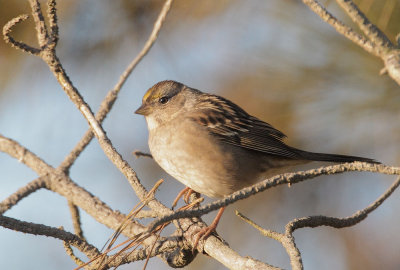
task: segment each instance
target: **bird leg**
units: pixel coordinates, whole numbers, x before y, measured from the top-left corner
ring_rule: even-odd
[[[183,197],[184,201],[188,204],[189,203],[189,199],[190,195],[194,192],[191,188],[187,187],[186,187],[182,190],[181,190],[175,199],[172,204],[172,209],[174,209],[178,202],[181,197]]]
[[[185,203],[188,204],[189,204],[190,195],[193,193],[195,193],[195,191],[193,189],[189,188],[185,195],[183,197]]]
[[[196,238],[192,249],[193,253],[197,246],[200,240],[204,239],[212,233],[216,228],[223,213],[225,209],[225,207],[221,207],[218,212],[212,223],[208,226],[203,228],[197,233]]]

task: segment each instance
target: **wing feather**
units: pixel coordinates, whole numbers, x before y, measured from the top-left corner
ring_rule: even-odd
[[[192,114],[191,118],[199,124],[207,127],[210,133],[216,136],[221,140],[227,143],[248,149],[268,154],[291,158],[298,158],[299,156],[295,149],[285,144],[283,140],[286,136],[280,131],[276,129],[269,124],[255,117],[250,115],[238,106],[231,102],[219,96],[213,95],[206,95],[201,97],[196,112]]]

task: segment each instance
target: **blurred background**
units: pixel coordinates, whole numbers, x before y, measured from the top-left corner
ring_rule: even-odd
[[[289,144],[306,150],[356,155],[374,158],[388,165],[400,165],[400,89],[388,76],[378,76],[383,63],[338,34],[298,0],[242,1],[192,1],[176,0],[155,45],[129,78],[104,126],[115,147],[135,169],[146,187],[151,188],[160,177],[166,180],[157,193],[159,199],[169,206],[183,185],[167,175],[152,160],[144,158],[136,159],[132,154],[133,150],[148,151],[146,126],[143,117],[133,114],[146,90],[160,80],[173,79],[202,90],[227,97],[252,114],[270,123],[287,135]],[[96,111],[101,101],[131,60],[141,49],[163,4],[160,0],[127,1],[71,0],[58,2],[60,37],[57,52],[68,74],[89,105]],[[371,203],[386,190],[395,178],[365,173],[348,173],[343,175],[327,176],[288,187],[278,187],[228,207],[217,230],[234,250],[279,267],[290,268],[289,259],[280,244],[269,238],[265,238],[234,215],[235,208],[265,228],[282,232],[286,223],[295,218],[311,215],[348,216]],[[66,96],[46,65],[39,59],[16,50],[0,41],[0,133],[19,142],[56,168],[86,131],[87,123]],[[400,269],[400,251],[400,192],[396,191],[385,203],[361,223],[353,227],[339,230],[325,227],[297,230],[295,236],[306,269]],[[71,178],[113,208],[127,214],[138,201],[126,180],[105,156],[95,139],[71,168]],[[76,266],[66,254],[60,241],[45,237],[34,236],[0,228],[0,269],[71,269]],[[66,201],[62,196],[41,189],[22,201],[5,215],[15,218],[73,230]],[[400,30],[400,0],[358,0],[360,7],[392,40]],[[0,153],[0,201],[36,177],[35,173],[7,155]],[[83,232],[91,244],[101,247],[113,232],[82,211]],[[29,2],[0,0],[0,25],[18,15],[30,12]],[[15,27],[13,37],[36,45],[33,24],[30,20]],[[187,269],[224,269],[223,265],[201,254]],[[320,1],[342,20],[352,25],[334,1]],[[169,269],[159,258],[152,258],[147,269]],[[120,269],[141,269],[144,262],[136,262]],[[211,221],[216,213],[210,213],[204,220]]]

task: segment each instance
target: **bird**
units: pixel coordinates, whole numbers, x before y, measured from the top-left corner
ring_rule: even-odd
[[[294,166],[314,161],[341,163],[358,161],[372,163],[380,163],[373,159],[355,156],[311,152],[298,149],[288,145],[283,141],[286,136],[280,131],[268,123],[248,113],[240,107],[227,99],[217,95],[205,93],[173,80],[166,80],[157,83],[147,90],[142,100],[142,105],[134,112],[145,117],[149,133],[148,143],[150,151],[154,159],[166,172],[192,190],[212,198],[220,198],[272,176],[287,172]],[[211,228],[202,237],[209,235],[216,228]],[[224,209],[222,207],[217,216],[221,216]],[[219,219],[212,223],[211,227],[218,224]]]

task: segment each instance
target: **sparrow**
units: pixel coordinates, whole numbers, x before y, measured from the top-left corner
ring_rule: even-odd
[[[343,163],[356,161],[374,163],[379,163],[372,159],[355,156],[309,152],[289,146],[283,140],[286,136],[271,125],[249,114],[237,105],[221,96],[205,93],[172,80],[166,80],[156,84],[147,91],[142,100],[142,104],[134,113],[145,116],[149,133],[148,145],[153,158],[166,172],[191,189],[212,198],[220,198],[272,176],[287,172],[293,166],[313,161]]]

